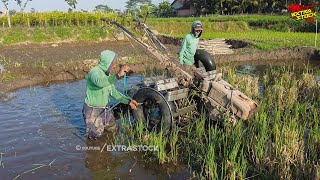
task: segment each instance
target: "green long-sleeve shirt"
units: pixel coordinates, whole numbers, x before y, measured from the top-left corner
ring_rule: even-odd
[[[199,40],[199,39],[194,36],[193,33],[189,33],[189,34],[185,36],[181,45],[179,53],[179,60],[180,64],[193,65],[194,63],[194,56],[196,52]]]
[[[129,97],[127,97],[119,93],[116,89],[114,85],[116,83],[117,79],[115,75],[109,75],[109,76],[105,73],[109,68],[113,61],[115,61],[116,55],[114,52],[110,51],[105,51],[101,53],[99,65],[93,68],[88,74],[87,78],[85,103],[89,106],[96,107],[104,107],[108,104],[110,100],[110,96],[111,96],[117,101],[126,104],[130,103],[129,102]]]
[[[191,32],[185,36],[182,42],[179,53],[179,60],[180,64],[185,65],[192,65],[195,63],[194,58],[196,51],[198,47],[199,38],[201,36],[202,32],[202,30],[198,37],[195,37],[194,27],[195,29],[196,25],[200,25],[202,26],[201,22],[197,20],[193,22],[191,28]]]

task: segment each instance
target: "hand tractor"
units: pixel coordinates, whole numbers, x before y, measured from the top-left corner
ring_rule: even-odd
[[[221,112],[230,112],[234,120],[242,119],[247,120],[252,116],[257,109],[257,104],[251,99],[228,83],[228,82],[222,79],[222,74],[217,72],[213,57],[207,52],[203,50],[197,50],[195,57],[195,67],[187,68],[179,64],[178,60],[167,52],[167,48],[161,43],[145,23],[138,21],[138,25],[148,36],[151,43],[147,43],[137,37],[120,24],[114,21],[106,19],[101,20],[120,29],[125,35],[139,44],[152,54],[159,62],[163,66],[172,73],[173,78],[166,78],[158,76],[144,78],[142,81],[142,86],[130,93],[133,99],[135,99],[140,105],[136,111],[133,111],[134,120],[141,119],[151,129],[159,130],[161,127],[164,132],[168,133],[174,125],[184,128],[193,120],[189,115],[196,111],[205,113],[207,118],[211,120],[218,121],[221,117]]]

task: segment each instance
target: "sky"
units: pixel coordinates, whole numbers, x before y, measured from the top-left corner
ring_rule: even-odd
[[[69,9],[69,5],[63,0],[33,0],[29,2],[28,2],[27,6],[25,10],[26,12],[30,11],[31,8],[33,8],[37,11],[54,11],[52,10],[66,11]],[[96,5],[102,4],[106,4],[113,9],[118,9],[123,10],[125,9],[126,1],[129,1],[127,0],[77,0],[78,3],[76,9],[80,11],[81,9],[90,11],[94,10]],[[9,5],[9,9],[14,9],[18,11],[20,10],[15,1],[13,0],[8,0],[10,1]],[[156,5],[157,5],[164,0],[152,0],[152,3]],[[0,1],[0,10],[4,10],[4,5]],[[167,0],[172,4],[173,0]],[[24,2],[27,0],[21,0]]]

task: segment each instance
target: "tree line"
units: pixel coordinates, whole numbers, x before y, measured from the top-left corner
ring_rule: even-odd
[[[311,4],[314,0],[189,0],[190,5],[195,9],[196,15],[218,14],[223,15],[246,14],[259,13],[266,13],[270,14],[275,13],[279,14],[280,13],[287,12],[288,5],[293,4],[297,4],[306,5]],[[170,17],[174,16],[174,10],[169,1],[167,0],[161,2],[157,5],[152,4],[152,0],[128,0],[126,3],[126,15],[128,12],[136,16],[145,18],[150,15],[158,17]],[[23,12],[26,7],[31,0],[1,0],[7,12],[9,12],[8,2],[13,1],[20,7],[20,11]],[[106,4],[100,4],[95,7],[94,11],[103,13],[110,12],[116,12]],[[77,0],[64,0],[70,8],[69,7],[69,12],[72,12],[76,10]],[[7,13],[8,25],[11,26],[10,19],[10,14],[11,13]],[[315,6],[316,11],[319,9]],[[36,11],[32,8],[32,12]],[[86,9],[81,11],[86,12]],[[12,14],[16,11],[12,11],[11,10]],[[320,4],[316,2],[317,6]]]
[[[280,13],[287,12],[288,5],[292,4],[296,4],[307,5],[318,1],[310,0],[190,0],[190,4],[193,6],[195,10],[198,15],[205,14],[211,14],[230,15],[248,13],[248,14],[257,13]]]
[[[314,0],[189,0],[189,3],[196,13],[196,15],[217,14],[224,15],[247,14],[254,14],[259,13],[274,14],[288,13],[288,5],[293,4],[308,5],[314,2],[317,3],[315,10],[318,11],[319,2]],[[152,4],[150,0],[127,0],[126,5],[127,10],[132,12],[144,14],[140,12],[148,11],[159,17],[167,17],[174,16],[174,10],[169,1],[164,1],[158,4],[157,6]]]

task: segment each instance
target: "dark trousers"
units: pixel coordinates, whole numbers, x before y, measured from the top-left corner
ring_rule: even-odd
[[[90,139],[94,139],[98,138],[103,135],[104,130],[111,131],[116,131],[118,127],[114,116],[112,112],[108,111],[109,107],[103,108],[98,108],[87,106],[85,103],[82,111],[84,120],[86,125],[86,131]]]

